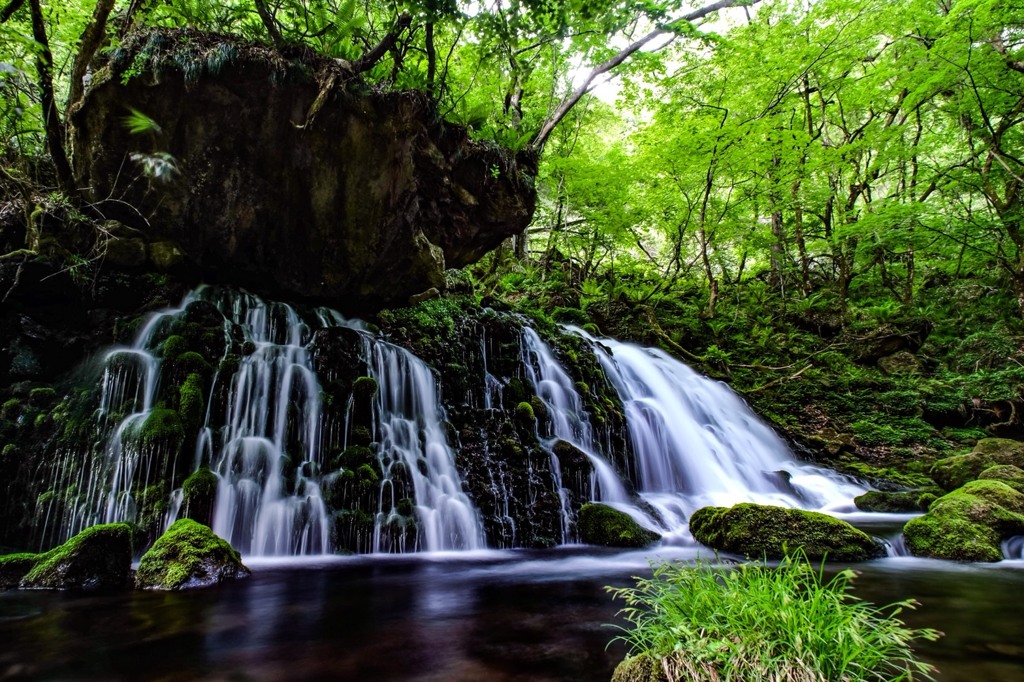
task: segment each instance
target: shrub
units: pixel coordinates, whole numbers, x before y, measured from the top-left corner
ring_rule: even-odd
[[[910,599],[879,608],[849,594],[855,572],[845,569],[829,580],[802,555],[790,555],[775,569],[761,563],[744,564],[734,569],[718,568],[700,560],[692,564],[669,562],[653,565],[653,578],[637,580],[636,587],[606,588],[617,598],[626,602],[621,613],[630,625],[618,639],[631,646],[631,655],[660,659],[672,679],[746,681],[787,680],[804,682],[931,679],[933,667],[916,659],[910,646],[915,639],[936,640],[941,634],[932,629],[910,630],[897,617],[902,610],[916,606]]]

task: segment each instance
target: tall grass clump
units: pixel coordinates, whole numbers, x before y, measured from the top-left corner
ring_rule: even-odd
[[[775,568],[759,562],[732,567],[717,567],[699,559],[693,563],[667,562],[653,565],[653,578],[636,578],[636,587],[606,588],[626,605],[620,612],[629,623],[618,638],[631,647],[630,655],[646,663],[630,675],[628,659],[616,672],[615,680],[657,679],[717,682],[836,682],[930,680],[934,667],[916,659],[910,644],[916,639],[935,640],[942,634],[933,629],[909,630],[897,615],[917,604],[910,599],[879,608],[849,594],[855,573],[847,568],[830,579],[803,555],[795,553]]]

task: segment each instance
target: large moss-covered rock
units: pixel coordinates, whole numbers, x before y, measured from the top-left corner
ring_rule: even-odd
[[[527,226],[535,208],[536,157],[531,153],[516,155],[470,139],[465,128],[442,122],[434,102],[420,92],[388,92],[368,87],[343,61],[318,58],[307,50],[279,51],[197,31],[160,30],[129,34],[115,50],[100,57],[88,92],[71,113],[76,178],[98,200],[113,196],[120,201],[103,204],[106,214],[126,207],[120,219],[129,224],[144,214],[149,222],[138,226],[150,242],[172,241],[212,278],[223,275],[222,264],[228,262],[231,280],[270,293],[314,298],[364,310],[407,301],[411,295],[445,286],[444,268],[467,266]],[[139,181],[142,169],[132,156],[159,153],[173,156],[175,170],[155,181]],[[130,135],[122,120],[132,107],[152,117],[161,129],[149,135]]]
[[[190,519],[184,518],[176,521],[143,556],[136,572],[136,586],[143,589],[176,590],[203,587],[219,583],[225,580],[246,577],[251,573],[242,563],[240,556],[226,541],[214,534],[210,528]]]
[[[930,473],[933,479],[947,491],[956,490],[970,481],[977,480],[985,470],[997,465],[1010,465],[1024,469],[1024,442],[1001,438],[989,438],[978,441],[972,452],[939,460],[932,465]]]
[[[817,512],[748,503],[741,503],[730,508],[720,507],[705,507],[697,510],[690,518],[690,530],[697,541],[714,549],[744,555],[753,558],[781,558],[791,551],[802,549],[809,558],[827,558],[838,561],[860,561],[883,555],[884,551],[880,544],[863,532],[842,520]]]
[[[961,488],[940,498],[932,503],[927,514],[908,522],[903,529],[906,543],[911,552],[917,556],[963,561],[997,561],[1002,558],[1001,541],[1014,535],[1024,534],[1024,495],[1002,482],[993,480],[980,480],[968,483]]]
[[[613,547],[643,547],[659,540],[658,534],[644,528],[627,514],[606,505],[597,503],[588,503],[581,507],[578,517],[578,530],[581,541],[585,543]]]
[[[73,588],[122,588],[127,587],[132,555],[132,528],[129,524],[117,523],[90,527],[58,547],[40,556],[39,560],[20,582],[22,588],[68,589]]]

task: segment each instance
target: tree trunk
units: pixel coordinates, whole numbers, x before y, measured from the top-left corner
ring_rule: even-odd
[[[74,183],[71,169],[64,146],[65,130],[55,102],[52,77],[52,69],[53,61],[39,0],[30,0],[33,36],[39,47],[36,57],[36,63],[47,145],[54,163],[59,189],[67,195],[71,197]]]

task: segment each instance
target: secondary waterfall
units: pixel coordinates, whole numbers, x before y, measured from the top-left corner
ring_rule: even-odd
[[[729,506],[743,501],[824,511],[847,511],[852,509],[852,499],[866,489],[833,471],[794,461],[790,450],[771,428],[758,418],[740,397],[726,385],[705,377],[663,351],[607,339],[597,339],[576,328],[569,328],[590,340],[606,375],[622,401],[636,465],[639,497],[657,514],[647,514],[642,510],[626,510],[639,519],[647,517],[644,525],[661,531],[668,538],[688,540],[687,519],[694,510],[707,505]]]
[[[662,351],[606,339],[597,339],[577,328],[566,329],[587,339],[607,378],[623,405],[632,458],[630,469],[635,472],[636,494],[630,497],[612,464],[611,445],[594,436],[594,427],[575,384],[547,344],[528,326],[523,333],[523,362],[526,375],[546,409],[551,436],[540,440],[552,453],[552,474],[563,504],[563,541],[570,541],[572,512],[567,503],[569,496],[552,445],[559,439],[570,443],[590,460],[592,471],[588,489],[590,498],[621,510],[670,541],[689,543],[688,518],[697,509],[706,505],[725,506],[746,502],[837,512],[852,510],[852,499],[865,488],[829,470],[794,461],[787,445],[726,385],[703,376]]]

